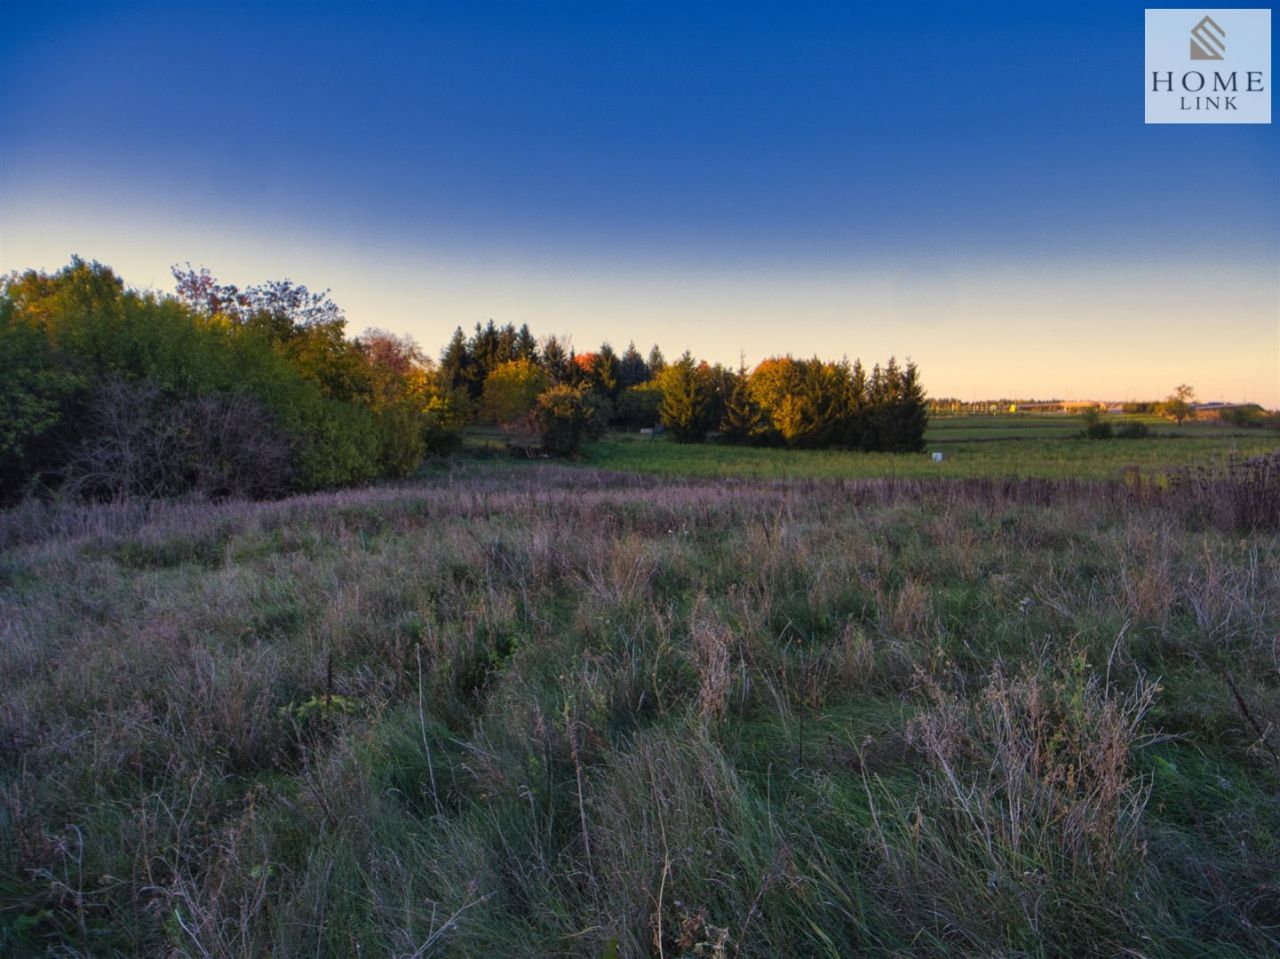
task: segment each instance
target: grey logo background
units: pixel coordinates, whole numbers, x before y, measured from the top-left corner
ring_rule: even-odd
[[[1191,31],[1190,48],[1190,60],[1222,60],[1225,52],[1225,31],[1211,18],[1206,15],[1201,20]]]

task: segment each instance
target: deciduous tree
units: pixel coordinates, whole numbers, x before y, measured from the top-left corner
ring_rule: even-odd
[[[1192,405],[1195,399],[1195,392],[1193,387],[1187,384],[1180,384],[1162,405],[1162,412],[1179,424],[1183,423],[1193,412]]]

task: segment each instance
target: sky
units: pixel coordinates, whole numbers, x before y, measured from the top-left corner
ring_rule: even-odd
[[[190,262],[240,286],[284,277],[330,293],[347,312],[352,334],[372,325],[410,335],[435,354],[455,329],[490,320],[568,336],[579,351],[630,342],[734,364],[780,354],[914,359],[931,396],[1129,399],[1163,397],[1184,381],[1204,400],[1249,400],[1280,408],[1280,140],[1273,125],[1144,125],[1143,7],[1128,2],[755,4],[698,2],[358,3],[4,3],[0,48],[0,270],[61,268],[75,254],[109,264],[133,286],[171,290],[170,266]]]

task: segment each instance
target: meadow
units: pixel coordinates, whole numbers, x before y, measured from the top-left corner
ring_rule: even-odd
[[[635,433],[615,433],[588,449],[583,461],[594,468],[656,473],[660,475],[766,479],[807,478],[834,479],[872,478],[945,479],[1017,477],[1062,480],[1106,480],[1122,478],[1128,469],[1155,476],[1177,469],[1220,466],[1233,457],[1261,456],[1280,447],[1280,438],[1272,431],[1233,428],[1210,422],[1175,425],[1155,417],[1109,416],[1118,426],[1131,421],[1145,424],[1153,435],[1143,439],[1088,440],[1082,437],[1083,422],[1079,416],[1056,414],[1021,415],[934,417],[925,436],[927,454],[911,455],[824,450],[800,450],[722,445],[715,443],[684,445]],[[936,464],[927,453],[942,452],[944,461]]]
[[[1259,512],[1206,511],[1203,500],[1107,481],[703,478],[462,457],[404,484],[262,502],[25,506],[0,514],[0,946],[5,955],[344,956],[1252,956],[1280,953],[1280,546],[1274,520],[1277,468],[1214,498],[1272,495]],[[652,443],[668,457],[739,452]],[[640,444],[616,441],[591,454],[598,460]]]

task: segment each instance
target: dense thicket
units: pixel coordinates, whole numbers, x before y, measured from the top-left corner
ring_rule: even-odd
[[[342,311],[327,297],[286,281],[243,289],[217,283],[206,271],[176,271],[177,296],[130,291],[108,267],[78,259],[54,275],[32,270],[8,277],[0,288],[0,363],[6,371],[0,387],[0,498],[11,499],[32,488],[64,484],[98,498],[146,494],[259,495],[277,491],[331,487],[411,472],[428,449],[446,447],[461,423],[456,409],[436,382],[430,362],[412,342],[375,329],[348,340]]]

